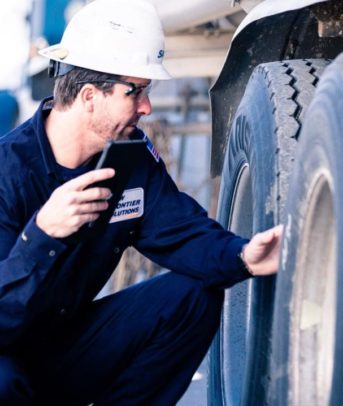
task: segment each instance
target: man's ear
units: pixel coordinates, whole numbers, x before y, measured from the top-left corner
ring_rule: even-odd
[[[94,108],[94,104],[98,95],[98,90],[94,85],[90,84],[85,84],[80,91],[78,95],[82,104],[88,113],[89,112],[93,112]]]

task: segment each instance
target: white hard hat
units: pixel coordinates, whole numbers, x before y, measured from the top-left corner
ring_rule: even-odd
[[[162,65],[164,54],[164,36],[161,24],[154,6],[145,0],[95,0],[84,7],[73,16],[66,28],[60,43],[41,50],[40,54],[52,60],[66,64],[85,68],[101,72],[142,78],[162,80],[171,79],[170,75]]]

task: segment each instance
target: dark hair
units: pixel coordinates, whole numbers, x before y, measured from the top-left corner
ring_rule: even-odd
[[[55,79],[54,92],[54,99],[55,105],[63,108],[71,106],[75,100],[83,85],[84,84],[77,84],[78,81],[94,81],[98,79],[99,83],[93,83],[94,86],[105,94],[111,94],[113,89],[113,83],[109,83],[101,82],[102,80],[115,79],[120,79],[122,76],[98,72],[80,67],[76,67],[64,75]]]

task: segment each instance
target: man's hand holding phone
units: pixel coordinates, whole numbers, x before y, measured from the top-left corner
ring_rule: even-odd
[[[37,214],[36,221],[37,226],[50,236],[56,238],[65,238],[78,231],[81,227],[87,223],[91,223],[97,220],[101,212],[106,211],[109,204],[107,201],[112,195],[112,191],[108,188],[96,186],[92,187],[93,184],[113,178],[115,175],[115,170],[111,168],[104,168],[91,171],[67,182],[55,190],[50,197]]]
[[[139,167],[142,158],[146,149],[146,141],[142,140],[109,141],[103,151],[97,164],[96,169],[89,172],[67,182],[55,190],[48,200],[37,214],[36,223],[47,234],[55,238],[68,238],[69,242],[76,243],[84,239],[95,235],[107,225],[112,214],[124,191],[135,168]]]

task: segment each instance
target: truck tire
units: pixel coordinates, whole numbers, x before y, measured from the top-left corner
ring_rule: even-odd
[[[259,65],[253,72],[235,117],[229,137],[219,193],[218,220],[222,225],[238,234],[249,238],[252,234],[270,227],[283,221],[286,194],[301,125],[306,109],[311,100],[320,75],[328,63],[324,60],[293,60]],[[227,405],[264,405],[267,394],[268,364],[275,282],[275,277],[265,277],[244,282],[226,291],[221,327],[210,350],[209,361],[208,404],[212,406]]]
[[[285,236],[283,242],[279,273],[277,281],[272,344],[271,371],[271,381],[269,397],[271,405],[287,405],[336,406],[343,404],[343,389],[342,385],[343,367],[343,326],[340,312],[343,307],[343,297],[341,291],[343,284],[343,252],[339,245],[343,237],[343,178],[343,53],[330,66],[324,73],[307,114],[302,132],[294,171],[290,185],[290,192],[286,210]]]

